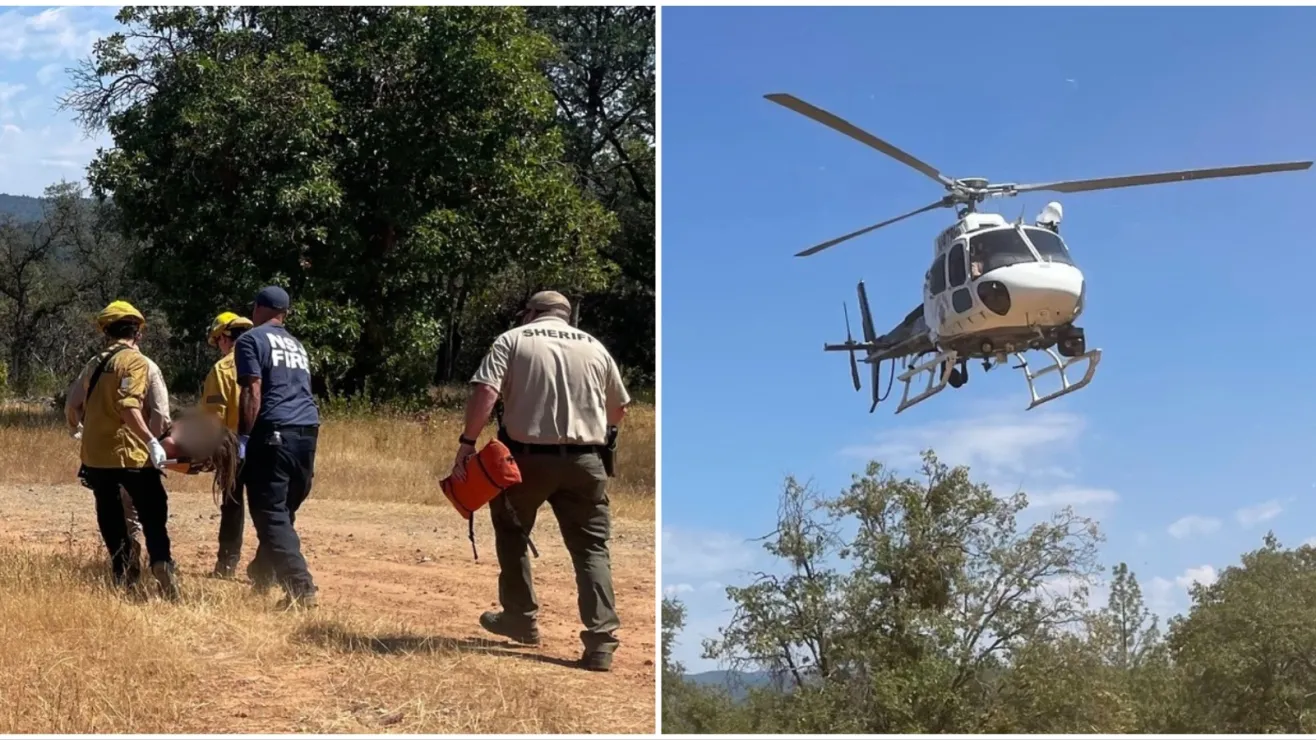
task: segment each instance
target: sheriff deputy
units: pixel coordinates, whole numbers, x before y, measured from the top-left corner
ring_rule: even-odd
[[[540,508],[546,501],[553,509],[575,570],[584,649],[579,665],[590,670],[609,671],[619,643],[616,633],[621,624],[616,612],[608,546],[611,524],[606,473],[602,456],[610,428],[619,425],[631,400],[612,356],[597,338],[568,324],[572,306],[558,291],[543,291],[531,296],[521,315],[521,325],[498,336],[474,376],[452,475],[464,479],[466,459],[475,454],[475,443],[501,394],[503,404],[499,436],[513,454],[524,480],[489,502],[499,565],[498,593],[502,612],[484,612],[479,621],[484,630],[527,644],[539,644],[538,605],[533,588],[527,538]]]

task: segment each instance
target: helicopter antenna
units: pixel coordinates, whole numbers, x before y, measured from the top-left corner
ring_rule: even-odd
[[[1026,203],[1021,205],[1021,210],[1016,222],[1016,225],[1022,225],[1024,220],[1024,216],[1026,211]]]

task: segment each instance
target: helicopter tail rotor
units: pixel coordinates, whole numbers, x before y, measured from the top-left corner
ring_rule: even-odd
[[[857,392],[862,388],[854,349],[850,349],[849,354],[851,374],[854,388]],[[846,329],[846,345],[851,346],[855,344],[853,340],[848,317],[848,307],[843,302],[843,310],[845,315]]]

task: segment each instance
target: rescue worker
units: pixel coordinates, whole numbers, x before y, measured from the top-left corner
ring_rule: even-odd
[[[545,290],[530,297],[521,316],[521,325],[498,336],[473,378],[452,475],[464,480],[466,460],[476,452],[475,443],[501,394],[503,405],[498,436],[512,453],[524,479],[489,502],[499,565],[498,598],[503,611],[483,613],[479,624],[489,632],[527,644],[539,644],[536,602],[527,547],[539,508],[546,502],[552,507],[575,570],[584,650],[579,665],[590,670],[608,671],[619,642],[615,634],[620,624],[615,608],[608,544],[611,525],[603,453],[610,427],[619,426],[630,400],[613,357],[596,338],[568,324],[572,306],[561,293]]]
[[[239,389],[233,349],[239,337],[254,325],[251,320],[231,312],[223,312],[210,325],[207,338],[208,344],[220,351],[221,357],[211,368],[203,383],[203,405],[206,411],[215,414],[232,432],[237,433],[239,420]],[[244,508],[242,479],[240,473],[234,490],[225,492],[221,502],[217,560],[212,575],[222,578],[232,578],[235,574],[242,550]]]
[[[110,556],[115,583],[133,587],[140,578],[140,564],[129,561],[131,553],[120,489],[127,492],[141,521],[151,571],[168,599],[177,599],[180,592],[167,529],[168,503],[161,470],[167,460],[163,447],[142,414],[149,391],[150,364],[138,349],[146,318],[126,301],[114,301],[99,313],[96,322],[108,340],[107,348],[88,363],[82,415],[81,456],[86,479],[95,496],[98,526]]]
[[[246,572],[260,593],[276,583],[286,591],[281,607],[315,607],[317,590],[301,551],[300,540],[294,526],[296,513],[311,491],[320,418],[311,390],[309,360],[306,350],[283,326],[290,304],[288,293],[275,285],[260,290],[251,309],[254,326],[237,340],[234,352],[240,393],[238,434],[239,459],[245,460],[242,471],[252,523],[258,539],[257,551]]]
[[[143,355],[148,367],[148,381],[144,409],[148,428],[153,436],[158,439],[164,435],[170,423],[171,414],[168,390],[161,370],[152,359]],[[82,419],[85,412],[86,393],[89,380],[98,365],[98,361],[88,363],[66,391],[65,414],[71,436],[80,441],[83,429]],[[120,490],[121,502],[125,512],[125,520],[130,550],[129,555],[130,562],[139,563],[141,558],[141,546],[138,540],[142,530],[131,497],[121,485]]]

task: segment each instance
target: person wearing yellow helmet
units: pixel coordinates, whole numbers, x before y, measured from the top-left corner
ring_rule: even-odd
[[[143,355],[148,367],[148,382],[143,411],[149,429],[156,438],[162,438],[169,428],[171,413],[168,390],[161,370],[152,359]],[[65,413],[71,437],[80,440],[82,432],[82,419],[86,399],[85,392],[91,375],[98,363],[88,363],[66,391]],[[134,551],[129,557],[135,562],[140,560],[140,546],[136,539],[141,533],[141,528],[131,496],[121,488],[121,499],[124,509],[130,544]],[[123,316],[131,316],[136,309],[125,302],[117,301],[106,308],[97,321],[103,330],[106,321]]]
[[[207,339],[209,344],[220,351],[221,357],[212,367],[203,384],[203,406],[206,411],[217,416],[229,430],[236,434],[238,429],[240,389],[233,350],[239,337],[254,325],[251,320],[231,312],[225,312],[218,315],[210,325]],[[217,561],[212,575],[223,578],[233,578],[242,552],[244,513],[243,485],[240,473],[232,490],[224,492],[222,497]]]
[[[147,319],[127,301],[113,301],[97,315],[97,324],[107,340],[107,347],[88,362],[66,401],[66,418],[80,421],[80,455],[86,482],[95,495],[98,526],[110,556],[115,582],[132,587],[140,578],[140,565],[133,561],[133,550],[121,491],[127,493],[140,520],[152,572],[168,598],[177,598],[180,592],[167,529],[168,503],[161,472],[167,457],[158,436],[163,430],[153,430],[148,419],[161,411],[152,401],[152,365],[138,348]],[[164,399],[163,424],[168,422],[167,394],[161,381],[159,390]]]

